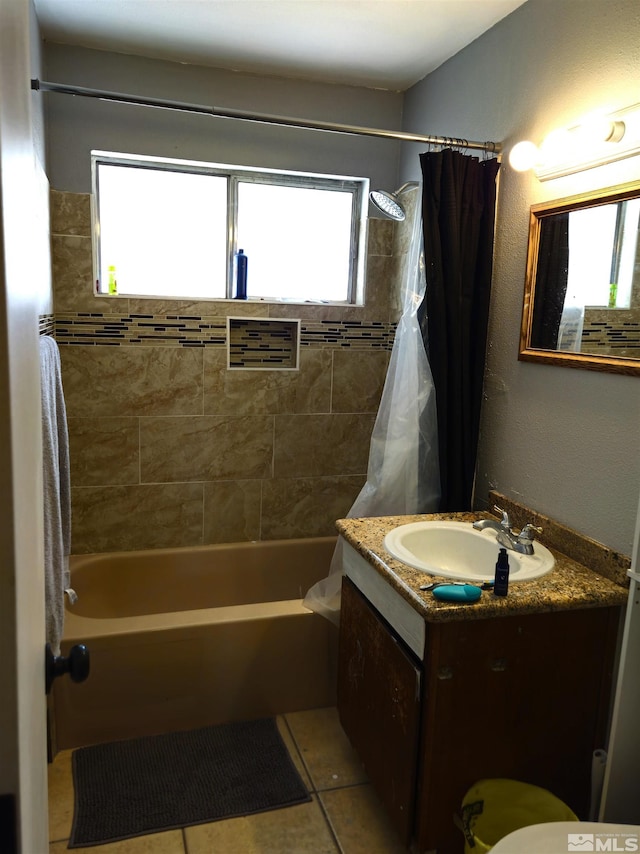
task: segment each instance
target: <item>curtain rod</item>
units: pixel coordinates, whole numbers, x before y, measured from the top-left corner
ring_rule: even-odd
[[[171,110],[269,124],[338,133],[394,139],[404,141],[482,150],[498,154],[501,150],[501,145],[493,141],[479,142],[449,137],[426,136],[396,131],[327,122],[313,121],[284,116],[250,112],[226,108],[219,108],[176,101],[169,101],[153,98],[147,98],[131,95],[32,79],[31,88],[35,90],[88,97],[102,100]]]

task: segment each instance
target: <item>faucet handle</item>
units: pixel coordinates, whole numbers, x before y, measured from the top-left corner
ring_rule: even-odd
[[[504,528],[508,530],[511,528],[508,513],[504,510],[496,505],[494,505],[494,510],[498,513],[502,515],[501,523]]]
[[[528,522],[523,528],[518,536],[518,541],[523,542],[533,542],[535,534],[542,534],[543,529],[532,524]]]

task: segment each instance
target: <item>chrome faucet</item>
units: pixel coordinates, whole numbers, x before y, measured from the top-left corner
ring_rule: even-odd
[[[510,521],[507,512],[503,510],[496,505],[494,505],[494,510],[502,515],[502,520],[498,522],[492,519],[479,520],[473,523],[473,528],[478,530],[491,529],[501,533],[506,531],[511,532]]]
[[[534,553],[533,542],[536,534],[542,533],[542,528],[537,527],[530,523],[526,524],[518,535],[512,530],[507,512],[495,505],[494,509],[503,516],[500,522],[488,519],[480,520],[473,523],[473,528],[480,530],[488,528],[496,531],[496,539],[498,543],[506,548],[522,554],[530,555]]]

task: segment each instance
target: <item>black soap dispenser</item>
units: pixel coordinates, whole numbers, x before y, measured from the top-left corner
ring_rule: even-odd
[[[501,548],[498,557],[495,570],[494,589],[494,595],[499,596],[506,596],[508,592],[509,576],[509,565],[507,551],[505,548]]]

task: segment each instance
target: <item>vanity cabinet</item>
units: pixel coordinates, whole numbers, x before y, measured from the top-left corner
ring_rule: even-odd
[[[341,722],[402,840],[416,851],[461,854],[465,841],[453,821],[467,790],[481,778],[506,777],[540,785],[557,795],[583,819],[588,817],[592,753],[595,749],[604,748],[611,690],[620,607],[604,607],[442,622],[425,622],[423,655],[411,650],[349,577],[343,579],[338,688],[338,708]]]
[[[380,795],[394,824],[405,844],[409,843],[413,832],[414,806],[418,761],[417,745],[419,737],[422,688],[422,668],[402,642],[351,582],[345,578],[342,593],[339,667],[338,672],[338,707],[342,725],[363,762],[370,780]]]

